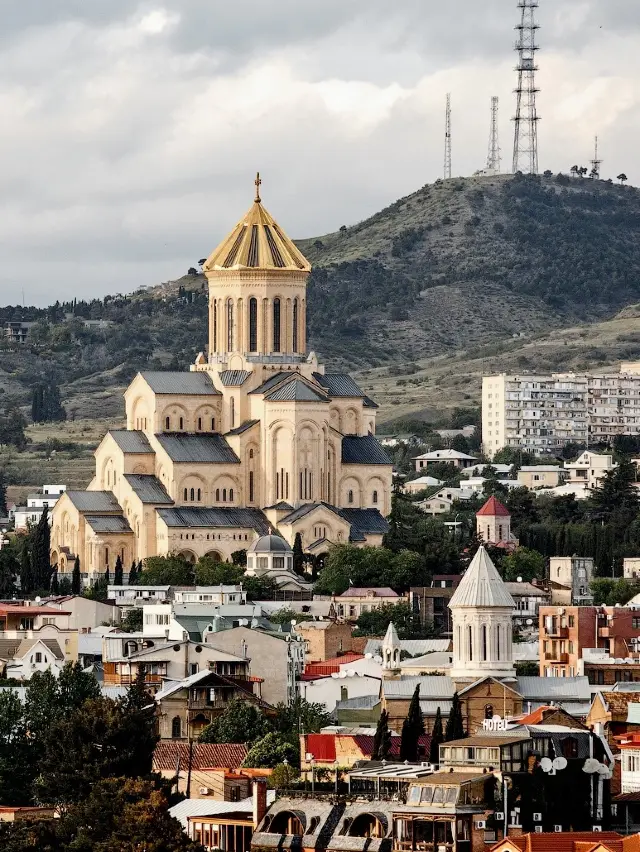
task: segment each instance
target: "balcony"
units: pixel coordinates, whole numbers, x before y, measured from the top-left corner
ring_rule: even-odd
[[[569,660],[569,653],[549,651],[551,652],[545,652],[544,657],[545,661],[550,662],[561,664],[568,664]]]
[[[228,701],[218,700],[211,701],[207,699],[198,699],[188,701],[188,707],[189,711],[200,711],[204,710],[215,711],[223,711],[228,707],[229,703]]]
[[[559,626],[555,626],[548,629],[545,628],[545,635],[550,638],[567,639],[569,635],[569,631],[567,627]]]
[[[598,627],[598,638],[612,638],[616,635],[614,630],[612,626],[608,626],[604,627]]]
[[[113,686],[129,686],[136,682],[136,675],[124,674],[109,672],[104,671],[103,679],[104,685]],[[154,686],[158,687],[162,685],[164,679],[162,675],[145,674],[144,683],[149,686]]]

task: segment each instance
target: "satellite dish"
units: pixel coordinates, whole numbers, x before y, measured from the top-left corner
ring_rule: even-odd
[[[587,758],[583,766],[583,771],[588,774],[593,774],[598,772],[600,766],[600,762],[594,758]]]
[[[517,577],[517,582],[520,583],[524,582],[523,581],[523,578],[520,576]]]
[[[353,677],[357,674],[355,670],[348,670],[347,672],[347,676],[349,677]]]
[[[526,621],[526,625],[528,626],[532,626],[533,624],[533,620],[531,619],[527,619]]]
[[[366,653],[365,656],[366,659],[372,659],[373,657],[374,656],[370,653]]]
[[[540,766],[543,771],[547,773],[551,771],[553,767],[552,760],[547,757],[543,757],[540,762]]]
[[[568,763],[567,759],[563,756],[559,756],[553,760],[553,768],[556,770],[563,770],[567,767]]]
[[[347,675],[346,671],[340,671],[339,673],[339,677],[341,678],[345,678]]]

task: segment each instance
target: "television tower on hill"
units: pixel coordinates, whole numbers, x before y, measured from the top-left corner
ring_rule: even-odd
[[[535,12],[539,5],[538,0],[519,0],[518,7],[521,11],[520,23],[516,26],[519,36],[515,46],[518,56],[518,84],[515,91],[517,98],[514,141],[513,164],[513,172],[537,174],[539,169],[538,164],[538,139],[537,126],[539,119],[536,104],[536,95],[540,91],[536,86],[536,53],[539,48],[536,42],[537,31],[540,26],[536,23]]]
[[[491,100],[491,127],[490,131],[486,169],[486,174],[499,174],[501,165],[501,150],[499,144],[498,119],[499,103],[498,96],[493,96]]]
[[[598,140],[598,136],[595,136],[595,148],[594,157],[591,161],[592,169],[590,173],[590,178],[595,179],[600,179],[600,170],[603,160],[599,156]]]
[[[451,94],[446,94],[445,136],[444,167],[444,178],[447,179],[451,178],[452,174],[452,161],[451,138]]]

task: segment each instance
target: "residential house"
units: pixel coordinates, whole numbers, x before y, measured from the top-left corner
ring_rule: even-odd
[[[260,698],[260,679],[252,678],[248,673],[248,661],[244,661],[246,667],[236,666],[234,673],[222,674],[213,669],[204,669],[184,679],[167,683],[154,697],[158,706],[158,731],[161,739],[185,740],[196,739],[200,734],[214,719],[223,714],[232,700],[238,699],[252,703],[267,713],[272,712],[272,708]]]
[[[167,585],[163,586],[151,586],[137,585],[133,586],[123,585],[115,585],[109,584],[107,590],[108,599],[113,600],[115,605],[124,609],[131,608],[139,608],[150,603],[168,603],[171,599],[171,587]]]
[[[624,692],[611,690],[611,691],[595,692],[586,720],[587,725],[591,727],[601,726],[608,742],[613,749],[617,750],[617,737],[639,730],[640,716],[637,709],[630,710],[631,705],[636,705],[640,703],[640,692]]]
[[[623,559],[623,578],[630,580],[635,580],[640,581],[640,557],[628,557]]]
[[[431,496],[417,503],[418,508],[427,514],[433,516],[451,513],[455,501],[468,501],[474,496],[472,490],[469,488],[445,487],[440,490]]]
[[[200,604],[211,605],[246,604],[247,594],[240,583],[227,585],[221,584],[214,586],[176,587],[172,587],[172,599],[177,604]]]
[[[189,743],[183,740],[159,740],[154,751],[152,770],[168,780],[177,779],[178,792],[186,794],[187,785],[190,781],[190,797],[196,799],[206,798],[227,801],[237,801],[251,795],[251,778],[240,769],[249,750],[245,744],[226,743],[222,744]]]
[[[357,728],[353,731],[339,729],[332,731],[300,735],[300,762],[301,770],[306,773],[316,769],[349,770],[361,761],[367,761],[372,759],[375,731],[371,730],[362,731]],[[426,734],[419,739],[419,756],[422,761],[428,761],[431,738]],[[392,733],[389,759],[398,759],[400,752],[401,737]]]
[[[574,463],[565,463],[564,469],[568,472],[568,484],[581,486],[589,490],[593,490],[599,487],[605,477],[615,466],[612,455],[600,454],[587,450],[585,450]]]
[[[563,483],[565,474],[562,467],[555,465],[532,465],[530,466],[521,466],[517,473],[517,480],[520,485],[526,487],[531,490],[536,490],[542,488],[553,488],[557,487]]]
[[[594,573],[594,560],[589,557],[579,557],[575,555],[566,557],[551,557],[549,565],[549,574],[552,585],[552,604],[562,606],[571,604],[586,606],[593,603],[593,597],[590,591],[590,583]]]
[[[632,655],[625,657],[612,657],[606,649],[596,649],[584,648],[582,654],[582,658],[578,663],[578,673],[587,677],[590,683],[595,685],[611,687],[618,683],[638,683],[640,689],[640,657],[638,649],[634,647]]]
[[[312,703],[322,704],[328,713],[334,713],[337,703],[352,698],[357,698],[380,695],[380,675],[365,673],[360,674],[351,664],[347,664],[338,671],[326,676],[311,677],[303,676],[299,683],[301,697]]]
[[[43,485],[42,491],[29,494],[27,497],[25,506],[17,506],[14,510],[14,525],[16,532],[24,532],[30,527],[37,525],[45,509],[51,510],[59,498],[66,490],[67,485]],[[51,516],[48,521],[51,523]]]
[[[21,640],[12,657],[4,662],[4,677],[27,682],[35,673],[48,671],[57,677],[67,661],[64,653],[56,639],[35,637]]]
[[[50,608],[66,611],[69,615],[68,624],[70,628],[82,632],[90,631],[104,624],[113,622],[117,624],[120,622],[121,614],[120,608],[110,603],[90,599],[80,595],[50,597],[43,600],[42,604]]]
[[[353,647],[352,626],[347,623],[330,620],[320,620],[316,621],[301,621],[294,626],[294,633],[302,639],[305,644],[305,662],[323,661],[351,651]]]
[[[409,495],[416,495],[428,489],[439,486],[442,484],[441,480],[431,476],[422,476],[418,478],[404,483],[402,487],[403,492]]]
[[[551,597],[550,592],[540,586],[525,582],[506,582],[505,585],[515,604],[514,617],[514,626],[520,629],[526,629],[532,626],[527,623],[532,621],[537,634],[540,607],[549,605]]]
[[[411,587],[409,594],[409,603],[413,612],[418,614],[422,626],[427,627],[432,625],[438,633],[451,633],[451,616],[448,604],[455,588],[460,583],[460,575],[444,575],[442,576],[434,576],[430,587]]]
[[[56,818],[58,813],[56,808],[37,806],[2,806],[0,809],[0,822],[33,822]]]
[[[371,611],[388,604],[408,603],[408,597],[400,595],[390,588],[386,587],[351,587],[336,598],[336,607],[337,615],[349,621],[356,621],[362,613]]]
[[[4,323],[4,333],[10,342],[22,344],[26,341],[30,330],[36,323],[32,321],[27,322],[17,321],[10,321]]]
[[[479,461],[476,457],[451,449],[444,449],[428,452],[413,458],[416,471],[428,470],[430,465],[446,463],[450,464],[460,470],[470,467]]]
[[[626,827],[626,829],[635,831],[640,830],[640,728],[614,737],[616,749],[620,754],[620,793],[613,798],[613,803],[617,810],[617,823]],[[637,712],[640,708],[639,704],[629,704],[629,711]]]

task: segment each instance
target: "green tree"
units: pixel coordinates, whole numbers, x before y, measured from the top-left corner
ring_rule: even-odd
[[[464,724],[462,712],[462,708],[459,696],[456,690],[453,695],[452,704],[446,726],[445,737],[445,742],[461,739],[465,737]]]
[[[164,557],[158,556],[145,559],[144,569],[140,575],[136,575],[136,584],[141,585],[161,586],[165,585],[184,586],[194,585],[194,566],[180,557],[173,555]]]
[[[33,587],[37,590],[48,590],[51,575],[50,556],[50,529],[49,522],[48,509],[46,505],[35,529],[31,535],[31,566],[33,581]]]
[[[7,489],[5,475],[4,470],[0,469],[0,517],[5,518],[8,516],[7,498]]]
[[[135,560],[133,560],[132,564],[129,571],[128,581],[128,585],[133,586],[137,585],[137,568]]]
[[[296,743],[299,733],[315,733],[332,723],[331,715],[327,712],[324,704],[311,702],[298,696],[288,704],[279,703],[276,707],[276,713],[273,719],[272,723],[277,732],[289,737]]]
[[[382,710],[378,721],[373,743],[372,756],[372,760],[384,760],[388,759],[391,749],[391,735],[388,723],[388,714],[386,710]]]
[[[114,585],[119,586],[123,585],[123,568],[122,561],[120,555],[118,555],[115,562],[114,571]]]
[[[34,583],[31,556],[29,545],[29,537],[25,536],[22,542],[20,552],[20,588],[22,595],[27,596],[33,592],[34,588]]]
[[[270,732],[253,744],[243,763],[243,767],[254,768],[272,768],[286,761],[292,766],[299,766],[299,750],[283,735],[276,732]]]
[[[295,534],[293,549],[293,568],[296,573],[300,575],[304,575],[304,555],[301,532]]]
[[[200,743],[252,743],[268,733],[270,726],[263,713],[253,704],[241,699],[235,699],[230,702],[222,715],[216,719],[203,730],[199,738]]]
[[[286,790],[299,780],[299,771],[294,767],[288,764],[282,763],[276,765],[268,779],[269,788],[275,789]]]
[[[429,759],[430,763],[437,765],[440,763],[439,750],[439,746],[444,742],[444,738],[442,718],[440,706],[438,706],[431,736]]]
[[[132,633],[142,631],[143,627],[143,609],[140,607],[134,607],[128,609],[122,620],[122,628],[125,632]]]
[[[74,562],[73,572],[72,570],[71,589],[73,595],[80,595],[82,591],[82,582],[79,556],[76,555]]]
[[[379,636],[384,635],[390,622],[393,622],[397,629],[399,638],[403,639],[420,638],[427,638],[435,635],[433,627],[425,627],[421,624],[419,615],[406,602],[397,604],[387,604],[361,613],[356,622],[356,627],[359,635],[370,636]]]
[[[407,716],[403,723],[401,735],[400,756],[401,761],[417,762],[419,755],[419,742],[420,738],[425,732],[424,720],[420,707],[420,684],[418,684],[415,689],[411,700]]]
[[[525,547],[518,547],[516,550],[506,556],[501,563],[501,570],[503,577],[506,581],[517,581],[520,577],[524,582],[529,582],[534,579],[544,579],[546,567],[546,560],[539,552]]]
[[[16,590],[16,580],[20,570],[20,563],[16,557],[14,548],[6,545],[0,551],[0,598],[11,598],[14,594]]]

